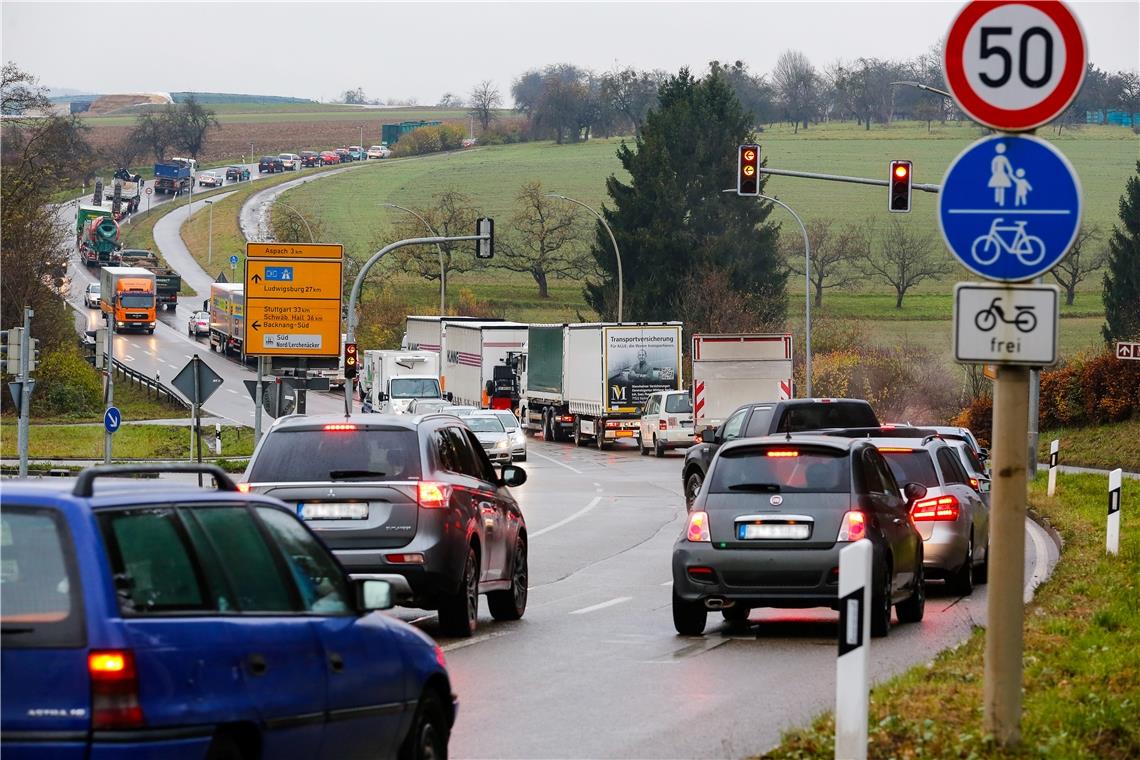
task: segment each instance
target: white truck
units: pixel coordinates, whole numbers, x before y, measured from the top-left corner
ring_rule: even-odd
[[[441,383],[444,390],[453,394],[454,403],[484,408],[513,409],[517,400],[517,390],[513,395],[509,386],[505,387],[494,382],[508,372],[513,373],[513,359],[525,351],[528,326],[521,323],[501,321],[477,322],[465,321],[446,324],[441,353],[442,358]],[[503,388],[505,393],[497,393],[496,388]]]
[[[429,350],[439,352],[443,342],[443,337],[448,323],[487,321],[502,321],[500,320],[463,316],[407,316],[406,321],[406,330],[400,347],[409,350]]]
[[[743,404],[755,401],[775,401],[793,398],[792,371],[792,334],[729,334],[705,335],[695,334],[692,339],[693,391],[693,424],[696,431],[720,425],[731,412]]]
[[[360,395],[367,411],[395,414],[404,414],[414,399],[429,398],[442,398],[439,376],[439,358],[437,353],[429,351],[369,350],[363,353],[359,378]]]
[[[603,324],[530,325],[520,397],[520,418],[529,429],[542,431],[547,441],[573,439],[578,446],[591,439],[600,450],[618,439],[636,439],[642,406],[651,393],[664,390],[680,390],[682,386],[681,342],[683,326],[678,322]]]

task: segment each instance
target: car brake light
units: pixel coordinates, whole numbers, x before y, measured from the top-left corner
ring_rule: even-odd
[[[333,423],[331,424],[327,424],[323,426],[323,430],[328,431],[354,431],[358,428],[355,424],[347,423]]]
[[[449,500],[451,490],[451,486],[443,483],[429,482],[419,482],[417,488],[417,501],[419,506],[425,508],[444,508],[447,504]]]
[[[434,651],[436,660],[440,667],[446,669],[446,659],[442,647],[437,644],[434,647]]]
[[[389,554],[383,555],[388,562],[395,564],[424,564],[424,555],[421,553],[405,553],[403,554]]]
[[[980,481],[976,478],[970,477],[969,481],[971,485],[976,491],[980,491]]]
[[[843,517],[837,539],[840,542],[852,542],[867,538],[866,521],[866,517],[864,513],[859,511],[847,511]]]
[[[92,728],[97,730],[138,728],[144,724],[144,718],[138,696],[138,680],[133,653],[128,650],[94,650],[88,654],[88,666],[92,689]]]
[[[237,486],[237,490],[241,493],[249,493],[251,489],[251,484],[247,483],[238,483]]]
[[[879,451],[882,453],[912,453],[916,451],[915,449],[904,447],[879,447]]]
[[[712,568],[705,566],[693,566],[686,569],[690,579],[700,582],[708,583],[715,581],[715,575]]]
[[[658,425],[659,431],[663,431],[667,430],[668,425],[666,419],[660,419]]]
[[[911,512],[912,518],[916,521],[953,521],[959,518],[959,502],[955,496],[950,495],[921,500],[915,503]]]
[[[798,457],[799,453],[798,451],[786,450],[768,450],[765,456],[783,458],[789,457]]]
[[[691,542],[711,542],[711,537],[708,526],[708,516],[706,512],[702,511],[695,511],[691,513],[686,535],[687,540]]]

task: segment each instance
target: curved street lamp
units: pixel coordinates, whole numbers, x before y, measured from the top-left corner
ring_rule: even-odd
[[[588,210],[602,223],[610,237],[614,250],[617,263],[618,296],[617,319],[619,323],[623,321],[623,277],[622,262],[617,242],[612,230],[602,215],[590,206],[578,200],[557,193],[546,193],[545,197],[558,198],[578,205]]]
[[[444,262],[444,254],[441,246],[437,242],[436,247],[439,255],[440,267],[440,294],[439,317],[445,317],[446,272]],[[392,203],[382,203],[382,207],[392,208],[400,210],[410,214],[417,218],[427,229],[434,238],[439,236],[423,216],[411,209]]]

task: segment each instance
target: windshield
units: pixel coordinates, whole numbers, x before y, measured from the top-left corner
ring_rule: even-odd
[[[146,294],[124,294],[120,296],[120,307],[127,309],[148,309],[153,307],[154,303],[154,299],[152,295]]]
[[[767,493],[848,493],[850,489],[850,473],[849,458],[846,451],[826,449],[812,449],[799,446],[792,447],[740,448],[727,450],[717,459],[711,475],[710,493],[762,492]]]
[[[519,423],[513,414],[509,412],[502,412],[495,415],[502,423],[505,429],[512,429],[519,427]]]
[[[93,284],[89,284],[87,290],[89,293],[96,294],[100,293],[100,285],[96,283],[91,283]]]
[[[495,416],[472,416],[464,418],[471,430],[477,433],[484,432],[504,432],[504,427],[501,421]]]
[[[689,394],[671,394],[666,397],[665,407],[665,411],[669,413],[692,413],[692,406]]]
[[[438,380],[434,378],[394,378],[391,382],[391,398],[436,398],[441,397]]]
[[[840,402],[820,402],[816,403],[792,405],[786,410],[775,432],[783,433],[825,429],[829,428],[878,427],[879,423],[870,407],[864,403]]]
[[[892,451],[888,448],[881,448],[880,450],[900,486],[912,482],[919,483],[929,488],[940,486],[930,454],[925,450],[914,450]]]
[[[421,474],[417,432],[401,428],[361,428],[356,430],[286,429],[270,431],[255,460],[248,478],[249,482],[285,482],[375,479],[392,480],[418,479]]]

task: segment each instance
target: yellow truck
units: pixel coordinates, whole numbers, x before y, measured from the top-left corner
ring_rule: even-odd
[[[103,267],[100,273],[100,307],[103,313],[110,315],[112,331],[138,330],[153,334],[156,324],[156,279],[154,273],[140,267]]]

